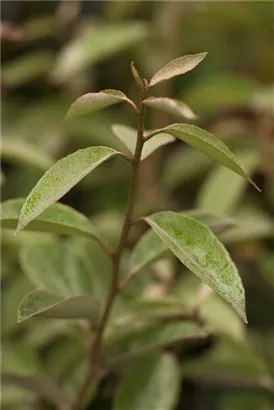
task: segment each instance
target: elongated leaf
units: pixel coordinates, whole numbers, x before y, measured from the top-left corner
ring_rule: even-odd
[[[123,142],[128,149],[130,153],[134,154],[136,144],[137,134],[137,130],[127,126],[119,124],[113,124],[112,129],[113,133]],[[153,153],[156,150],[162,146],[172,142],[175,140],[172,136],[164,133],[159,133],[153,138],[147,141],[144,146],[141,159],[143,160]],[[145,131],[144,135],[148,134],[149,131]]]
[[[141,359],[121,381],[116,396],[114,407],[115,410],[142,410],[146,409],[153,410],[157,410],[161,409],[168,410],[173,410],[179,395],[180,387],[180,371],[175,358],[170,354],[161,354],[157,353]]]
[[[8,141],[6,137],[2,142],[1,147],[1,158],[6,161],[21,165],[25,165],[33,167],[43,171],[47,169],[53,165],[54,161],[49,155],[35,146],[31,144],[25,142],[21,140],[11,139],[11,137]]]
[[[241,176],[245,179],[249,181],[256,189],[260,190],[245,172],[237,161],[233,154],[225,144],[214,135],[196,126],[187,124],[173,124],[166,127],[161,131],[168,133],[182,140],[188,144],[198,149],[216,160],[228,168]]]
[[[205,211],[212,212],[216,214],[225,214],[230,213],[237,204],[247,181],[237,175],[238,174],[231,173],[228,169],[218,165],[211,173],[200,190],[197,202],[197,208]],[[247,174],[250,175],[258,164],[259,160],[258,154],[254,151],[244,151],[235,156],[241,165],[242,164]]]
[[[53,293],[58,296],[65,298],[82,294],[92,294],[92,285],[90,273],[85,261],[73,248],[71,244],[67,244],[57,240],[51,240],[47,242],[27,245],[22,248],[20,255],[21,268],[35,286]]]
[[[50,232],[54,233],[81,236],[94,237],[96,234],[96,229],[86,217],[72,208],[66,205],[59,203],[57,203],[52,205],[37,218],[33,220],[27,225],[26,230],[31,231]],[[16,229],[19,217],[20,211],[24,203],[24,199],[16,199],[2,202],[0,205],[0,215],[2,228],[9,229]]]
[[[187,322],[172,322],[168,323],[158,322],[156,323],[151,323],[141,326],[137,326],[131,325],[126,328],[122,325],[120,330],[115,326],[114,326],[105,337],[103,344],[103,358],[110,363],[114,363],[119,360],[140,355],[141,354],[149,351],[175,342],[192,340],[193,338],[202,339],[207,335],[200,327],[193,323]]]
[[[96,146],[83,149],[77,151],[60,160],[42,176],[27,198],[22,208],[19,219],[17,230],[18,233],[29,223],[38,216],[52,204],[57,201],[90,172],[106,160],[117,154],[117,151],[107,147]]]
[[[184,103],[178,100],[164,97],[149,97],[148,99],[144,100],[144,104],[145,104],[153,108],[155,108],[169,113],[175,115],[192,120],[197,118],[196,116],[190,108]]]
[[[69,118],[79,116],[99,110],[120,102],[124,101],[128,103],[134,107],[134,103],[129,99],[127,97],[124,93],[118,90],[107,89],[100,92],[94,93],[89,93],[82,96],[77,99],[70,107],[67,114],[66,118]]]
[[[147,37],[149,33],[147,25],[141,22],[137,22],[123,23],[119,22],[119,24],[88,25],[70,42],[65,46],[59,55],[52,73],[52,78],[58,82],[63,82],[73,78],[77,74],[84,70],[89,66],[93,65],[98,62],[106,59],[124,50],[141,41]]]
[[[206,57],[207,53],[197,53],[199,54],[188,55],[175,59],[170,62],[162,68],[154,75],[149,83],[150,87],[158,83],[169,79],[176,76],[181,75],[193,69]]]
[[[246,321],[245,304],[245,292],[240,277],[234,264],[225,248],[207,227],[193,218],[172,212],[163,212],[144,218],[147,222],[163,241],[166,245],[178,258],[185,266],[199,277],[204,282],[211,287],[231,305],[244,321]]]
[[[134,248],[131,254],[129,265],[131,273],[136,274],[147,266],[151,265],[155,261],[160,258],[164,257],[169,248],[166,245],[153,230],[149,230],[146,234],[144,234]],[[188,212],[187,211],[183,213],[193,217],[205,224],[209,226],[211,230],[216,233],[222,232],[234,226],[233,221],[226,218],[219,218],[211,214],[193,210]]]
[[[234,216],[236,222],[236,226],[229,231],[224,232],[220,235],[220,239],[226,244],[234,244],[238,242],[247,241],[252,241],[255,239],[263,238],[274,237],[274,222],[268,215],[257,209],[249,206],[245,205],[238,209]]]
[[[59,408],[63,408],[68,402],[66,397],[52,379],[45,376],[39,376],[37,375],[33,376],[23,375],[19,375],[15,373],[7,372],[3,372],[1,376],[3,386],[6,385],[14,385],[32,392],[36,393],[40,397],[44,398],[47,402]]]
[[[18,311],[18,323],[34,316],[49,318],[74,319],[86,319],[93,323],[99,318],[99,303],[95,298],[89,295],[79,295],[70,297],[65,299],[53,293],[43,290],[36,290],[27,294],[20,304]]]

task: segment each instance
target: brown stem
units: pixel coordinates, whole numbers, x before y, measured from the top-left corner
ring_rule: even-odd
[[[145,86],[141,91],[141,100],[138,115],[138,130],[137,139],[134,156],[132,162],[132,177],[129,190],[126,212],[120,238],[116,250],[111,254],[112,260],[112,274],[109,292],[102,317],[98,326],[97,332],[89,354],[89,369],[83,381],[82,385],[70,410],[80,410],[84,400],[85,395],[91,382],[95,379],[98,373],[101,347],[104,331],[107,325],[114,301],[116,296],[119,291],[119,281],[120,263],[123,250],[125,246],[130,229],[134,209],[134,205],[138,186],[138,179],[143,146],[145,142],[144,137],[144,112],[145,106],[142,101],[146,98],[147,90]]]

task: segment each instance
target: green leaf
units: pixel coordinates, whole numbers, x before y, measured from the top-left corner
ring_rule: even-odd
[[[187,363],[183,364],[183,375],[210,383],[214,382],[215,387],[218,380],[221,385],[232,384],[236,382],[236,386],[240,386],[240,382],[242,377],[244,387],[251,380],[255,381],[258,380],[261,384],[261,379],[268,376],[266,364],[262,358],[258,356],[244,343],[232,340],[227,337],[224,337],[219,339],[218,343],[210,353],[202,358],[196,359]]]
[[[274,254],[268,253],[265,257],[261,259],[260,264],[260,270],[265,278],[273,287],[274,289]]]
[[[123,23],[119,22],[119,24],[111,24],[91,25],[89,24],[80,31],[79,35],[75,37],[64,47],[59,55],[52,73],[52,77],[54,81],[61,82],[67,81],[74,78],[78,74],[86,68],[125,50],[133,45],[138,43],[147,37],[149,33],[147,25],[142,22],[133,22]]]
[[[153,230],[149,230],[148,232],[143,235],[134,248],[131,254],[129,264],[131,273],[136,274],[140,271],[154,262],[160,258],[164,257],[169,248],[166,245]],[[201,222],[209,226],[215,233],[224,231],[234,225],[232,220],[219,218],[211,214],[205,213],[198,211],[192,210],[194,211],[184,212],[184,213],[197,219]]]
[[[17,87],[22,85],[36,78],[47,74],[52,66],[53,60],[53,56],[51,52],[45,51],[39,51],[35,50],[37,51],[28,54],[24,54],[14,60],[3,65],[2,70],[2,80],[4,84],[8,86]]]
[[[96,230],[87,217],[86,217],[69,206],[58,203],[52,205],[45,211],[27,225],[26,230],[31,231],[47,232],[61,234],[90,237],[94,237],[96,234]],[[0,205],[1,225],[3,229],[16,229],[20,213],[25,199],[15,199],[2,202]]]
[[[86,319],[92,323],[96,322],[99,316],[99,303],[95,298],[89,295],[79,295],[70,297],[65,299],[62,297],[50,292],[43,290],[36,290],[27,294],[21,302],[18,309],[18,322],[21,322],[34,316],[49,318],[76,319]]]
[[[113,133],[121,140],[128,149],[131,154],[134,154],[135,150],[136,143],[137,137],[137,130],[133,128],[120,124],[113,124],[112,129]],[[174,141],[174,138],[167,134],[163,133],[159,133],[156,137],[149,139],[144,145],[141,159],[143,160],[153,153],[156,150],[162,146]],[[144,134],[145,135],[149,133],[147,130]]]
[[[188,55],[174,59],[162,68],[154,75],[150,81],[149,85],[150,87],[158,83],[169,79],[175,76],[181,75],[193,69],[206,57],[207,53],[197,53],[199,54]]]
[[[230,244],[246,241],[251,241],[255,239],[265,238],[274,236],[274,225],[273,221],[268,215],[257,209],[247,205],[243,205],[242,207],[238,209],[234,216],[236,222],[236,226],[230,230],[221,234],[220,237],[223,243]]]
[[[120,102],[124,101],[135,107],[134,103],[122,92],[118,90],[107,89],[100,92],[94,93],[88,93],[83,95],[76,100],[70,107],[67,113],[66,119],[73,117],[79,116],[99,110]]]
[[[39,288],[46,290],[64,298],[75,296],[82,294],[92,294],[93,288],[89,270],[83,257],[76,252],[71,244],[66,244],[59,240],[50,240],[43,243],[32,244],[24,246],[20,253],[20,261],[22,269],[33,284]]]
[[[205,211],[212,212],[216,214],[229,214],[237,204],[246,185],[246,180],[241,178],[237,174],[231,173],[229,169],[219,166],[212,171],[200,190],[197,202],[197,208]],[[258,153],[252,150],[253,151],[247,151],[241,152],[236,155],[237,161],[242,164],[247,174],[250,175],[258,164],[259,160]]]
[[[202,281],[212,288],[230,304],[246,323],[245,302],[245,294],[244,289],[236,268],[228,253],[224,247],[210,230],[203,224],[191,217],[172,212],[161,212],[144,218],[151,227],[159,236],[167,246],[187,268],[197,275]]]
[[[168,410],[173,410],[178,398],[180,390],[180,372],[175,358],[170,354],[161,354],[157,353],[140,359],[138,363],[130,370],[129,374],[126,374],[119,384],[115,400],[114,410],[142,410],[146,409],[153,410],[157,410],[161,409]]]
[[[2,160],[21,165],[31,166],[43,171],[48,169],[49,167],[53,165],[54,161],[50,156],[36,146],[28,143],[24,141],[18,139],[10,138],[9,139],[5,138],[2,142],[1,147],[1,156]]]
[[[186,147],[182,145],[177,147],[166,159],[163,165],[163,181],[169,190],[173,189],[183,184],[198,178],[205,175],[205,173],[212,164],[211,158],[206,155],[202,152],[196,150],[191,147]]]
[[[44,398],[47,402],[58,407],[56,408],[61,408],[68,403],[67,399],[59,388],[54,381],[49,378],[45,376],[37,376],[39,375],[32,376],[16,374],[16,373],[3,372],[1,375],[2,383],[3,386],[8,385],[17,386],[26,390],[36,393],[40,397]]]
[[[132,324],[126,328],[124,327],[123,322],[117,329],[117,325],[110,325],[104,339],[102,353],[104,361],[105,360],[109,363],[115,363],[120,360],[138,356],[151,350],[179,341],[186,342],[190,339],[202,339],[207,335],[200,327],[193,323],[187,322],[172,322],[166,323],[160,322],[154,323],[150,323],[140,326],[137,322],[137,326]]]
[[[203,76],[199,81],[199,85],[196,87],[189,87],[189,90],[184,90],[181,96],[192,107],[201,115],[209,115],[212,113],[220,112],[224,109],[245,107],[249,106],[254,98],[256,92],[261,89],[259,84],[250,77],[233,72],[224,72],[220,69],[219,73],[214,72],[213,74]]]
[[[163,132],[168,133],[182,140],[188,144],[198,149],[213,158],[220,163],[244,178],[250,182],[256,189],[260,191],[260,190],[256,185],[249,177],[238,163],[236,159],[233,154],[225,144],[214,135],[194,125],[184,124],[179,123],[170,125],[162,129]]]
[[[178,100],[164,97],[149,97],[148,99],[144,100],[144,104],[149,106],[174,115],[192,120],[193,120],[197,118],[196,116],[190,108],[184,103]]]
[[[116,150],[106,147],[97,146],[79,150],[56,162],[56,164],[45,173],[30,193],[23,206],[20,215],[17,230],[18,232],[55,202],[59,200],[63,196],[74,186],[90,172],[103,162],[115,155],[118,155]]]

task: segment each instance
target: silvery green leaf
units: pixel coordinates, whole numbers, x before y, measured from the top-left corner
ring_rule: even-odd
[[[159,236],[165,244],[189,270],[196,274],[202,281],[212,288],[229,303],[246,323],[245,302],[245,294],[241,279],[234,264],[227,251],[214,234],[204,225],[195,219],[185,215],[172,212],[161,212],[144,218],[151,227]]]

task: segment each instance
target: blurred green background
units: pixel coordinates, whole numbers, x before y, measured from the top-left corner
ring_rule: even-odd
[[[231,217],[237,225],[220,236],[236,263],[246,288],[248,327],[244,329],[236,318],[217,304],[208,307],[207,321],[216,325],[220,333],[236,334],[235,340],[216,352],[212,341],[182,353],[183,378],[180,398],[176,410],[269,410],[274,408],[273,395],[274,387],[265,386],[265,381],[274,376],[274,168],[273,81],[274,77],[273,28],[273,3],[265,1],[172,2],[168,1],[1,1],[1,54],[2,62],[1,91],[2,124],[1,177],[2,201],[26,196],[46,169],[58,159],[78,149],[93,145],[106,145],[123,150],[123,145],[111,131],[111,124],[120,122],[135,127],[135,116],[124,104],[65,122],[64,117],[71,103],[82,94],[107,88],[120,89],[133,99],[139,99],[130,71],[130,61],[134,62],[143,77],[150,78],[156,70],[177,56],[207,51],[209,55],[194,71],[157,86],[151,95],[173,97],[186,102],[199,117],[193,123],[218,135],[233,151],[248,173],[262,189],[262,193],[257,192],[243,180],[202,154],[177,142],[161,149],[142,164],[140,198],[137,209],[139,214],[162,209],[183,210],[199,208],[222,217]],[[12,231],[2,231],[2,339],[3,365],[5,370],[31,372],[40,367],[54,377],[68,360],[72,343],[67,323],[50,321],[40,323],[38,319],[16,324],[17,305],[31,286],[24,274],[18,255],[24,243],[37,240],[32,234],[23,233],[14,238]],[[109,243],[115,243],[124,211],[130,174],[128,166],[120,161],[109,161],[87,177],[61,200],[90,217]],[[137,286],[166,285],[172,274],[178,281],[178,288],[184,298],[192,303],[197,283],[175,263],[170,274],[158,274],[158,280],[144,281]],[[31,395],[10,388],[3,391],[4,409],[27,409],[38,408]],[[113,380],[106,380],[89,409],[111,409]],[[157,128],[180,120],[175,117],[147,109],[146,128]],[[129,237],[131,247],[142,232],[143,226]],[[97,252],[94,265],[102,270],[102,259]],[[73,375],[66,382],[68,386],[75,385]],[[246,348],[242,352],[238,345],[240,338]],[[60,355],[63,345],[67,355]]]

